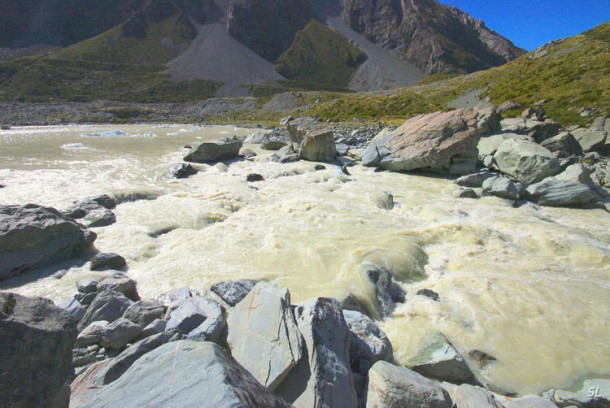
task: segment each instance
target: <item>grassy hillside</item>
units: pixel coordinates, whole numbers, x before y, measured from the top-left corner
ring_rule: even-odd
[[[337,32],[328,28],[317,20],[311,20],[302,31],[297,33],[290,47],[279,57],[276,68],[279,73],[292,80],[319,84],[337,89],[347,89],[350,80],[360,64],[365,61],[366,57],[360,50],[350,44],[347,39]]]
[[[600,115],[610,113],[610,23],[605,23],[583,34],[560,41],[542,51],[529,53],[503,66],[464,76],[444,75],[427,79],[417,85],[386,93],[374,93],[346,96],[325,102],[310,109],[309,113],[317,116],[324,120],[348,120],[355,117],[365,120],[396,120],[435,109],[446,109],[448,102],[471,90],[482,90],[482,97],[489,97],[492,103],[498,105],[507,100],[518,102],[527,106],[546,99],[544,106],[549,116],[565,124],[586,124],[591,121],[591,117],[582,117],[579,113],[582,108],[592,108]],[[431,81],[439,78],[438,82]]]

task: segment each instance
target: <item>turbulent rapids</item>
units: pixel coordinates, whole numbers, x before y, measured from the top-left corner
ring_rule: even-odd
[[[569,387],[582,376],[610,376],[610,279],[610,216],[602,209],[583,210],[528,206],[515,207],[500,198],[486,197],[477,200],[453,198],[458,187],[451,180],[421,175],[380,172],[357,165],[344,174],[338,166],[327,164],[324,170],[316,171],[312,162],[281,164],[268,161],[270,153],[248,144],[258,155],[253,159],[213,165],[196,164],[199,174],[179,181],[168,176],[169,168],[183,159],[186,145],[250,134],[252,130],[230,127],[215,127],[130,125],[121,127],[99,126],[20,128],[0,132],[0,205],[33,203],[63,209],[79,199],[104,193],[118,198],[142,195],[157,199],[122,202],[114,211],[118,222],[108,227],[95,228],[97,250],[118,253],[127,259],[128,275],[137,281],[142,298],[151,298],[181,286],[202,290],[221,281],[246,278],[269,280],[289,289],[294,303],[322,295],[343,299],[351,292],[372,310],[375,291],[365,272],[367,265],[382,265],[391,271],[407,294],[405,299],[381,325],[391,340],[399,363],[408,364],[428,337],[440,330],[463,355],[476,348],[492,355],[498,360],[479,369],[479,376],[507,392],[540,392],[553,387]],[[83,278],[108,276],[107,272],[90,272],[88,265],[76,262],[39,270],[0,283],[0,289],[59,300],[73,295],[75,282]],[[421,289],[430,289],[439,294],[441,303],[415,294]],[[249,183],[245,177],[252,172],[264,176],[264,181]],[[387,206],[388,193],[393,196],[394,206]]]

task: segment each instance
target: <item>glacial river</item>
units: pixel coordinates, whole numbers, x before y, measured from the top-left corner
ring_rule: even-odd
[[[350,168],[351,176],[344,175],[335,165],[326,165],[326,170],[314,171],[314,162],[282,164],[268,162],[269,153],[247,145],[260,154],[252,161],[237,161],[226,165],[196,165],[201,172],[185,180],[169,179],[167,170],[188,151],[182,146],[253,132],[232,127],[215,127],[130,125],[119,126],[30,127],[0,132],[0,205],[33,203],[64,209],[75,200],[104,193],[121,197],[140,191],[156,195],[157,199],[122,203],[114,210],[118,221],[112,226],[97,228],[96,249],[105,252],[116,252],[128,259],[128,275],[137,281],[142,298],[151,298],[175,288],[187,286],[201,290],[216,282],[244,278],[271,280],[291,291],[293,303],[317,296],[344,297],[351,292],[371,307],[375,292],[363,273],[366,263],[385,264],[402,283],[408,297],[381,326],[393,342],[396,361],[406,364],[434,332],[441,331],[463,355],[476,348],[498,359],[481,369],[469,361],[482,380],[499,389],[523,394],[573,386],[580,378],[610,376],[610,215],[602,210],[555,209],[528,205],[516,208],[500,198],[456,199],[453,194],[458,188],[452,181],[439,178],[381,172],[359,166]],[[35,271],[26,276],[1,282],[0,289],[59,300],[71,296],[79,279],[109,275],[89,272],[88,265],[65,264],[58,275],[57,268]],[[440,303],[415,293],[424,287],[440,294]],[[388,210],[379,205],[387,191],[393,195],[396,206]],[[260,173],[264,182],[246,183],[247,173]]]

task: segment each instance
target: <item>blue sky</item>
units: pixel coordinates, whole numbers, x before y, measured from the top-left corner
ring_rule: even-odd
[[[576,35],[597,25],[610,20],[610,0],[463,0],[439,0],[439,2],[457,7],[476,18],[483,20],[488,27],[511,40],[515,45],[530,50],[552,40]]]

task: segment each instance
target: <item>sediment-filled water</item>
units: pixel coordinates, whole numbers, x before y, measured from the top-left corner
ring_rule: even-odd
[[[418,349],[435,331],[441,331],[463,355],[476,348],[498,358],[480,370],[473,364],[481,379],[506,392],[531,393],[553,388],[568,388],[581,378],[610,376],[610,216],[603,210],[556,209],[527,205],[517,208],[501,198],[457,199],[452,194],[459,188],[449,179],[381,172],[359,166],[350,167],[350,177],[330,163],[321,171],[314,171],[314,162],[282,164],[268,162],[270,153],[248,145],[259,154],[254,161],[235,161],[226,165],[196,165],[200,172],[188,179],[169,179],[168,169],[188,151],[183,146],[253,132],[232,127],[212,127],[131,125],[17,128],[0,133],[0,205],[33,203],[64,209],[75,200],[104,193],[124,198],[142,192],[159,198],[122,203],[114,210],[118,223],[93,230],[99,235],[95,245],[98,251],[119,253],[128,260],[128,275],[137,281],[141,297],[151,298],[175,288],[187,286],[201,290],[216,282],[244,278],[271,280],[291,291],[293,303],[317,296],[344,297],[351,292],[372,308],[375,291],[363,272],[368,264],[384,264],[407,291],[407,298],[381,326],[393,342],[396,361],[408,365]],[[23,277],[0,282],[0,289],[59,300],[73,295],[78,279],[107,276],[109,272],[91,273],[87,264],[65,263],[59,267],[37,270]],[[439,293],[441,303],[415,293],[424,287]],[[246,183],[247,173],[260,173],[266,181]],[[384,208],[385,193],[392,193],[396,205],[391,209]]]

